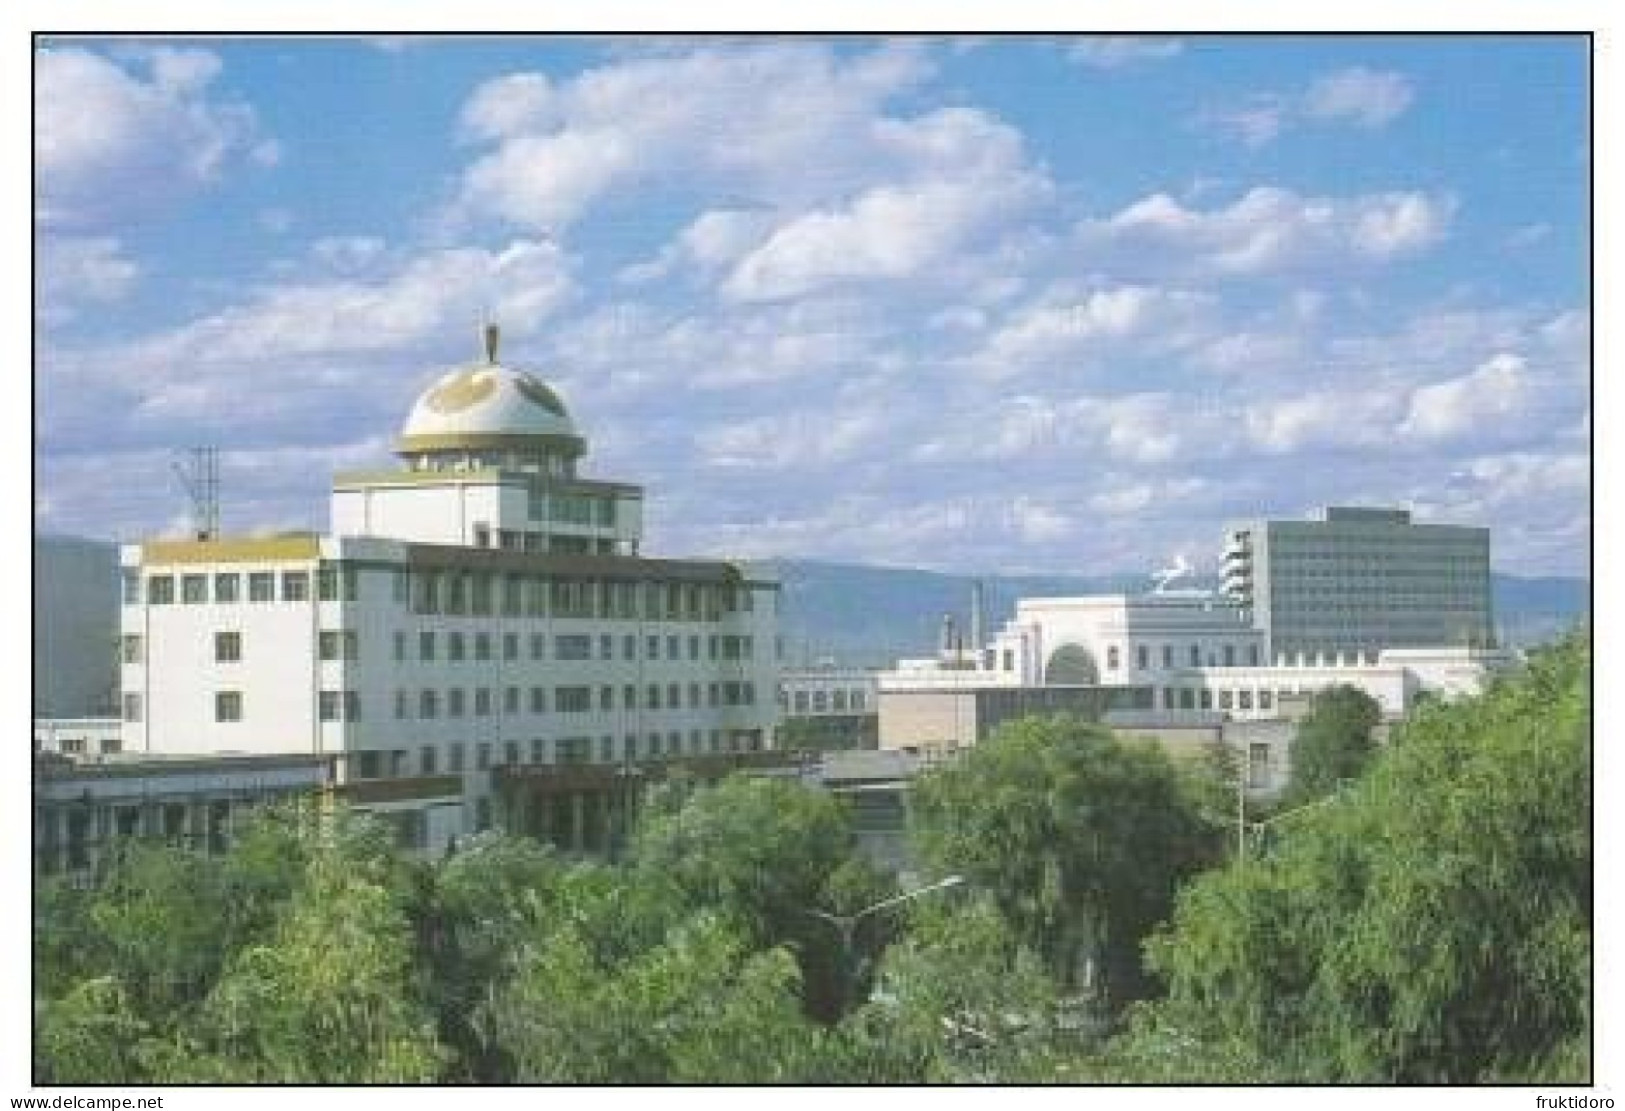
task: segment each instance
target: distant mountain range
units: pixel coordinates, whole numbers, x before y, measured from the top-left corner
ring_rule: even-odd
[[[900,656],[930,655],[936,645],[944,613],[952,613],[963,630],[968,622],[973,582],[982,582],[988,634],[993,633],[1013,616],[1017,598],[1146,591],[1152,584],[1147,575],[1066,576],[1062,575],[959,575],[920,570],[800,560],[766,561],[783,583],[781,621],[787,665],[798,666],[826,659],[852,665],[883,665]],[[1525,646],[1552,638],[1590,610],[1590,583],[1587,579],[1493,574],[1494,607],[1499,634],[1509,644]],[[1190,585],[1211,588],[1214,580],[1195,577]]]

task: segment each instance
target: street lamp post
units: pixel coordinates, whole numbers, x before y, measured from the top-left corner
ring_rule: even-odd
[[[886,899],[864,908],[850,915],[837,915],[815,909],[808,909],[806,913],[830,923],[838,932],[841,941],[842,991],[841,1005],[844,1011],[846,999],[855,983],[857,972],[854,947],[857,925],[866,918],[880,911],[937,891],[964,884],[964,876],[950,875],[932,883]]]

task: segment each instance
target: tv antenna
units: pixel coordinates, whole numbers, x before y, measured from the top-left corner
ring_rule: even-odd
[[[220,500],[219,449],[212,446],[201,446],[187,449],[182,458],[171,462],[174,472],[191,500],[193,533],[198,540],[217,539],[220,529]]]

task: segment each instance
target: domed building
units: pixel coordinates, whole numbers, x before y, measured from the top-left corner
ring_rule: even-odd
[[[488,327],[483,360],[439,374],[414,402],[394,446],[399,466],[334,476],[330,534],[147,542],[123,546],[123,747],[132,753],[317,752],[336,757],[341,793],[354,805],[391,817],[407,843],[437,852],[464,833],[498,824],[580,850],[609,851],[627,830],[636,789],[680,762],[686,775],[715,776],[774,747],[778,583],[735,563],[642,557],[642,488],[580,475],[587,445],[560,395],[541,378],[501,363],[497,330]]]

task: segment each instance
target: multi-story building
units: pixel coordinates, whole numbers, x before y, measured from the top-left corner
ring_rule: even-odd
[[[875,671],[866,669],[828,665],[785,670],[780,676],[779,705],[790,747],[818,749],[866,749],[876,747],[878,732],[878,689]]]
[[[33,645],[33,709],[36,716],[50,718],[82,718],[113,713],[118,669],[115,647],[119,625],[118,550],[114,543],[67,536],[41,536],[34,538]]]
[[[1274,656],[1346,654],[1393,648],[1454,646],[1485,647],[1493,642],[1489,529],[1413,522],[1406,510],[1330,507],[1321,521],[1260,520],[1231,527],[1226,538],[1223,561],[1224,592],[1248,610]]]
[[[400,468],[335,476],[331,534],[148,542],[123,548],[123,748],[129,752],[301,752],[335,754],[342,791],[357,805],[395,813],[408,839],[431,848],[491,821],[492,772],[499,766],[621,764],[691,755],[760,752],[774,744],[778,583],[729,562],[641,558],[642,491],[636,486],[586,479],[576,472],[587,447],[557,395],[536,377],[499,365],[492,329],[484,361],[443,375],[417,400],[397,444]]]

